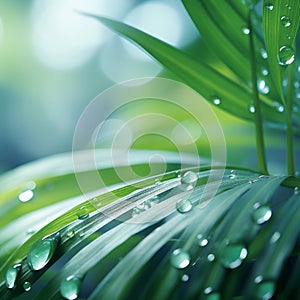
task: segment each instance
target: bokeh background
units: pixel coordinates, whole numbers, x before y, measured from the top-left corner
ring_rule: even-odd
[[[215,60],[211,53],[203,50],[203,42],[184,10],[180,1],[168,0],[125,0],[10,0],[0,2],[0,155],[0,173],[25,163],[54,154],[72,150],[72,139],[78,118],[88,103],[103,90],[121,81],[146,76],[170,76],[160,65],[139,49],[110,31],[93,19],[80,15],[79,11],[87,12],[111,17],[127,22],[169,42],[173,45],[186,49],[199,60]],[[234,164],[242,164],[255,167],[255,158],[253,126],[221,112],[216,109],[227,139],[228,153],[228,162]],[[281,172],[281,161],[284,165],[284,154],[280,147],[283,136],[280,132],[273,132],[268,141],[270,158],[276,162],[276,171]],[[137,143],[138,148],[169,148],[161,143],[155,143],[151,142]],[[192,123],[184,123],[193,132],[197,131]],[[201,148],[201,141],[197,144]]]

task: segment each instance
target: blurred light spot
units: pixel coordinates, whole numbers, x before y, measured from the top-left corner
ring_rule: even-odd
[[[128,5],[113,5],[112,1],[108,2],[102,1],[94,1],[50,0],[46,1],[40,0],[34,0],[32,7],[32,43],[37,56],[43,63],[55,69],[60,69],[60,70],[77,68],[87,62],[97,50],[101,44],[105,42],[108,36],[107,31],[100,23],[92,19],[79,14],[77,10],[98,14],[103,13],[107,15],[115,16],[119,16]]]
[[[0,19],[0,48],[2,46],[4,38],[4,34],[3,25],[1,18]]]
[[[162,68],[159,64],[152,59],[146,55],[146,59],[142,61],[137,60],[125,50],[125,47],[120,38],[115,38],[112,42],[105,46],[101,52],[100,61],[100,66],[107,77],[111,80],[115,82],[120,82],[131,79],[135,78],[144,77],[153,77],[157,75],[161,72]]]
[[[32,190],[27,190],[19,194],[19,200],[22,202],[27,202],[33,198],[34,194]]]
[[[195,142],[200,138],[202,133],[202,129],[199,125],[199,124],[191,120],[185,120],[180,123],[177,124],[172,131],[171,135],[171,139],[177,143],[184,145],[186,145],[191,144]]]

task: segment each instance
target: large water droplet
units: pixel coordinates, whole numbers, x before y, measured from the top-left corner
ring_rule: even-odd
[[[87,218],[88,218],[89,214],[87,208],[84,206],[80,207],[80,208],[77,214],[78,218],[78,219],[83,220]]]
[[[178,201],[177,200],[176,207],[177,211],[180,213],[186,213],[192,210],[193,207],[191,201],[188,199],[182,199]]]
[[[60,292],[61,294],[65,299],[72,300],[77,298],[79,294],[81,286],[81,280],[79,277],[71,275],[71,276],[68,277],[61,283],[60,288]]]
[[[198,177],[196,173],[191,171],[188,171],[184,173],[181,178],[181,183],[184,184],[191,184],[195,185],[197,183]]]
[[[7,273],[6,271],[5,281],[7,288],[12,289],[15,287],[15,283],[18,275],[21,269],[21,264],[17,264],[12,267],[8,268]]]
[[[278,57],[278,63],[283,66],[285,66],[289,65],[294,62],[295,56],[295,51],[292,47],[286,46],[282,46],[281,48],[280,46]]]
[[[27,255],[27,260],[29,267],[33,270],[39,270],[43,268],[50,260],[54,254],[55,251],[57,247],[59,236],[55,235],[56,236],[52,236],[41,239],[35,242],[31,247]]]
[[[23,287],[25,291],[30,291],[31,289],[31,283],[27,281],[25,283],[24,281]]]
[[[256,291],[256,295],[258,299],[265,300],[271,299],[274,294],[275,290],[275,283],[272,281],[265,281],[263,280],[258,283],[257,284]]]
[[[243,261],[247,256],[247,250],[243,245],[237,244],[228,244],[227,246],[222,249],[220,258],[222,263],[225,268],[233,269],[238,267],[239,266],[240,266]]]
[[[285,27],[289,27],[291,24],[291,22],[287,16],[283,16],[280,18],[281,24]]]
[[[270,88],[269,87],[264,80],[258,80],[257,87],[258,85],[258,91],[262,94],[268,94],[270,92]]]
[[[177,249],[175,249],[171,255],[171,260],[170,258],[171,263],[175,268],[182,269],[187,267],[190,263],[190,255],[185,251],[179,248]]]
[[[271,218],[272,214],[272,212],[269,206],[265,205],[261,205],[263,206],[255,206],[255,208],[252,215],[253,219],[256,223],[260,225],[266,222]]]

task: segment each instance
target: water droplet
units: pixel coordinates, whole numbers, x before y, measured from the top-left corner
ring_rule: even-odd
[[[8,268],[7,273],[6,271],[5,281],[7,288],[12,289],[15,287],[15,283],[18,275],[21,269],[21,264],[17,264],[12,267]]]
[[[280,18],[281,24],[285,27],[289,27],[291,24],[291,22],[287,16],[283,16]]]
[[[252,113],[255,113],[255,109],[254,105],[250,105],[249,107],[249,111]]]
[[[260,53],[263,59],[267,59],[268,57],[268,55],[265,49],[261,48],[260,51]]]
[[[32,228],[28,228],[26,232],[28,235],[33,235],[36,231],[36,230]]]
[[[197,183],[198,177],[196,173],[191,171],[188,171],[184,173],[181,178],[181,183],[184,184],[193,184],[195,185]]]
[[[295,81],[294,84],[294,86],[297,90],[300,86],[300,82],[299,81]]]
[[[227,268],[232,269],[236,268],[241,265],[243,261],[247,256],[247,249],[243,246],[239,244],[229,244],[221,250],[221,261],[224,267]]]
[[[26,190],[20,193],[18,197],[21,202],[27,202],[31,200],[34,196],[34,194],[32,190],[28,189],[29,190]]]
[[[151,197],[152,198],[146,200],[144,203],[145,208],[150,208],[156,204],[159,203],[160,200],[158,196],[155,196]]]
[[[25,291],[30,291],[31,289],[31,283],[27,281],[25,283],[24,281],[23,287]]]
[[[182,199],[178,201],[177,200],[176,207],[177,211],[180,213],[186,213],[192,210],[193,207],[191,201],[188,199]]]
[[[81,286],[81,280],[79,277],[71,275],[72,276],[67,277],[64,281],[63,280],[60,286],[60,292],[63,297],[67,299],[72,300],[77,298],[79,294]]]
[[[267,10],[272,11],[274,9],[274,5],[271,3],[267,4],[266,3],[265,7]]]
[[[264,80],[258,80],[257,87],[258,85],[258,91],[262,94],[268,94],[270,92],[270,88],[269,87]]]
[[[279,232],[275,232],[270,239],[270,243],[273,244],[277,242],[280,238],[281,234]]]
[[[205,287],[204,294],[208,295],[208,294],[212,293],[213,289],[212,287],[207,287],[206,289]]]
[[[237,172],[235,170],[231,170],[229,175],[229,179],[235,179],[237,176]]]
[[[201,234],[200,233],[197,237],[198,243],[199,246],[203,247],[207,246],[208,242],[209,242],[207,238],[206,238]]]
[[[300,188],[299,187],[295,187],[294,190],[294,194],[297,195],[300,193]]]
[[[272,212],[269,206],[265,205],[260,206],[254,207],[255,208],[252,215],[253,219],[256,223],[260,225],[266,222],[271,218],[272,214]]]
[[[77,214],[78,218],[78,219],[83,220],[87,218],[88,218],[89,214],[87,208],[84,206],[80,207],[80,208]]]
[[[284,112],[284,106],[282,105],[280,105],[276,107],[277,111],[280,112]]]
[[[38,240],[32,245],[27,255],[27,260],[29,267],[33,270],[39,270],[43,268],[50,260],[54,254],[55,251],[57,247],[59,235],[55,235]]]
[[[181,279],[183,282],[187,282],[189,280],[189,276],[186,274],[184,274]]]
[[[207,257],[207,258],[209,262],[213,262],[215,259],[215,255],[213,254],[209,254]]]
[[[220,105],[221,101],[219,98],[215,98],[214,100],[213,98],[213,103],[216,105]]]
[[[250,33],[250,29],[247,27],[242,27],[242,33],[246,35],[249,35]]]
[[[269,73],[270,72],[266,69],[264,67],[261,71],[261,72],[263,76],[267,76]]]
[[[295,50],[292,48],[288,46],[282,46],[281,48],[280,46],[278,57],[278,63],[283,66],[285,66],[289,65],[294,62],[295,56]]]
[[[69,239],[73,238],[75,235],[75,231],[72,229],[68,231],[67,232],[66,234]]]
[[[271,299],[275,291],[275,284],[273,281],[267,280],[265,281],[263,280],[258,283],[257,284],[256,291],[256,295],[258,299],[265,300]]]
[[[182,269],[187,267],[190,263],[190,255],[185,251],[179,248],[177,249],[175,249],[171,255],[171,263],[175,268]]]

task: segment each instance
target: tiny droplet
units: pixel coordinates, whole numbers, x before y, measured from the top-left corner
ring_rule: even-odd
[[[272,211],[270,207],[266,205],[262,205],[262,206],[255,207],[255,208],[252,215],[254,221],[259,225],[260,225],[266,222],[270,219],[272,215]]]
[[[179,213],[186,213],[191,211],[193,207],[191,201],[188,199],[184,199],[186,198],[179,200],[178,200],[176,204],[176,208]]]
[[[287,16],[283,16],[280,18],[281,24],[285,27],[289,27],[291,24],[291,22]]]
[[[25,283],[24,281],[23,287],[25,291],[30,291],[31,289],[31,283],[27,281]]]

